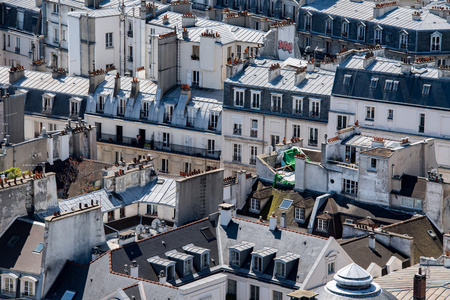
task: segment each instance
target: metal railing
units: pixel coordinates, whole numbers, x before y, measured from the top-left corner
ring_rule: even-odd
[[[150,140],[138,140],[137,137],[133,138],[102,133],[99,137],[99,142],[104,142],[121,145],[147,149],[187,155],[212,159],[220,159],[221,154],[221,150],[209,150],[205,148],[200,148],[170,143]]]
[[[20,47],[15,47],[15,53],[20,53]]]

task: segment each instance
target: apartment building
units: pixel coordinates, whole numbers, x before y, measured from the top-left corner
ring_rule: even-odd
[[[334,72],[321,69],[315,69],[314,65],[298,59],[288,59],[283,62],[261,58],[256,60],[243,71],[226,80],[224,89],[223,134],[224,141],[223,154],[224,165],[228,172],[237,171],[242,168],[252,171],[256,171],[257,156],[263,153],[270,153],[275,149],[275,145],[294,139],[303,139],[303,146],[307,148],[318,149],[327,130],[328,114],[330,103],[330,97]]]

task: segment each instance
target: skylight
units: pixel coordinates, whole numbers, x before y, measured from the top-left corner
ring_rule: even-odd
[[[288,208],[289,210],[289,208],[293,202],[293,200],[285,199],[284,199],[279,207],[279,208],[287,210]]]
[[[35,253],[41,253],[43,249],[43,245],[44,247],[43,243],[39,243],[33,251]]]
[[[76,293],[76,292],[68,290],[66,290],[66,291],[61,299],[62,300],[72,300],[74,297]]]

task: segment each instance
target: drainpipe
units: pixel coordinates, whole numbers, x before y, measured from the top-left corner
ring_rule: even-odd
[[[61,65],[61,47],[62,39],[61,41],[62,31],[61,14],[62,14],[61,5],[61,0],[58,0],[59,18],[59,22],[58,31],[59,29],[58,36],[58,42],[59,40],[58,47],[58,60],[57,67],[58,69]]]
[[[263,119],[262,134],[262,152],[260,153],[265,153],[265,115],[263,115]]]

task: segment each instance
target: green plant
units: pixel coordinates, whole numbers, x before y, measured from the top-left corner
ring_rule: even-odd
[[[21,177],[24,172],[19,168],[15,167],[11,167],[11,168],[3,172],[8,180]]]

